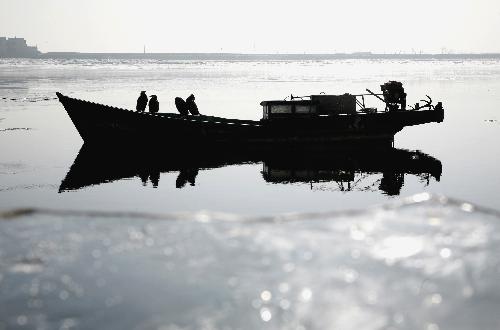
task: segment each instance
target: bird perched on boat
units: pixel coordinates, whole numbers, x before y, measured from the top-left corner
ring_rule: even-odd
[[[195,97],[192,93],[186,100],[186,103],[188,111],[193,115],[200,115],[198,108],[195,102],[194,103]]]
[[[151,95],[149,102],[149,112],[152,113],[157,113],[159,110],[159,103],[156,95]]]
[[[175,100],[175,104],[177,109],[181,115],[186,116],[189,114],[186,103],[182,98],[178,97],[176,97]]]
[[[148,103],[148,98],[146,94],[146,91],[141,91],[141,93],[137,100],[136,110],[139,112],[144,112]]]

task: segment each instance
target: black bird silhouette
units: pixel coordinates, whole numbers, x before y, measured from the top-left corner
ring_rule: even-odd
[[[181,115],[187,116],[189,113],[186,103],[182,98],[178,97],[176,97],[175,100],[175,104],[177,109]]]
[[[144,112],[146,108],[148,102],[148,98],[146,94],[146,91],[141,91],[141,93],[137,100],[136,110],[139,112]]]
[[[198,108],[194,100],[195,100],[195,96],[192,94],[186,99],[186,103],[188,111],[193,115],[200,115]]]
[[[157,113],[159,110],[159,103],[156,95],[151,95],[151,97],[149,101],[149,112],[152,113]]]

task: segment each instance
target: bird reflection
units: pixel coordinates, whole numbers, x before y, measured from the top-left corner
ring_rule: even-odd
[[[148,180],[150,181],[153,187],[153,188],[157,188],[159,184],[160,175],[160,171],[158,170],[154,170],[150,172],[144,171],[139,172],[138,175],[142,182],[143,186],[147,186]]]
[[[211,169],[234,165],[263,163],[262,177],[269,184],[280,184],[309,183],[312,190],[361,191],[380,191],[387,195],[399,195],[404,184],[405,175],[409,174],[419,177],[424,184],[429,184],[432,177],[439,182],[442,171],[441,161],[421,152],[392,148],[372,148],[368,150],[344,150],[328,149],[312,150],[311,148],[289,149],[278,151],[271,149],[247,149],[237,152],[232,149],[215,150],[205,149],[164,153],[152,152],[143,153],[103,150],[84,145],[81,149],[69,171],[61,183],[59,192],[68,191],[128,178],[139,177],[144,186],[158,187],[161,173],[178,173],[175,182],[175,187],[181,189],[195,186],[197,177],[200,171],[208,175]]]
[[[195,181],[196,177],[198,174],[199,169],[195,168],[192,168],[188,169],[181,169],[178,176],[176,180],[176,188],[183,188],[188,182],[191,186],[195,186]]]

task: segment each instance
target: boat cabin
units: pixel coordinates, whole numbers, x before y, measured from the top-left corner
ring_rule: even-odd
[[[295,97],[291,96],[291,100],[269,101],[264,101],[259,104],[263,106],[263,119],[298,118],[322,116],[329,116],[345,114],[356,114],[356,96],[351,94],[335,95],[329,95],[321,94],[319,95],[313,95],[309,96],[305,99],[301,97],[297,100]]]
[[[284,100],[282,101],[264,101],[259,104],[263,106],[263,119],[287,118],[294,117],[309,117],[318,115],[318,105],[310,100],[306,100],[288,101]]]

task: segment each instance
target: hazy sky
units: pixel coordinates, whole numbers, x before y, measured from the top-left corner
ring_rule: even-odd
[[[0,0],[0,36],[21,36],[44,51],[117,52],[142,52],[144,43],[148,52],[198,52],[321,53],[366,51],[379,52],[418,51],[439,53],[444,49],[455,52],[500,52],[500,0],[360,0],[334,1],[310,0],[306,1],[282,0],[207,0],[203,1],[187,0],[84,0]]]

